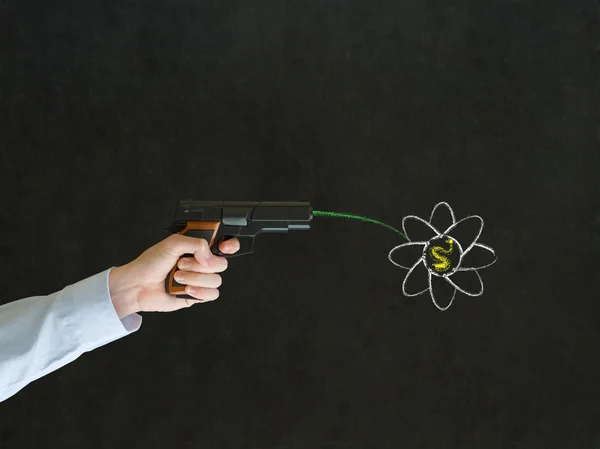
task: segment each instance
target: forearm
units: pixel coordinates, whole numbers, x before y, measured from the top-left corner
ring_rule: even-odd
[[[127,288],[126,283],[132,276],[123,276],[123,269],[112,268],[72,284],[55,293],[24,298],[6,304],[0,307],[0,402],[13,395],[30,383],[70,363],[83,354],[137,331],[141,324],[141,316],[135,314],[135,296],[128,292],[132,287]],[[112,286],[113,298],[107,298],[107,288]],[[115,320],[115,308],[121,321]]]

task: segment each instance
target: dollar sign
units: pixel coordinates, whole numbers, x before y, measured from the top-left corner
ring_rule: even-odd
[[[445,272],[450,268],[451,264],[450,260],[444,255],[448,255],[452,254],[453,248],[453,240],[448,238],[445,242],[449,244],[449,249],[446,249],[440,246],[435,246],[430,249],[430,254],[433,259],[439,261],[432,264],[433,268],[438,272]]]

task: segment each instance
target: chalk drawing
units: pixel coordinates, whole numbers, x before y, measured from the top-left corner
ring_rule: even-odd
[[[490,246],[478,243],[484,224],[483,219],[477,215],[470,215],[456,222],[455,213],[447,202],[440,202],[434,206],[428,221],[414,215],[405,216],[402,222],[402,228],[408,242],[395,247],[389,252],[388,259],[395,265],[408,270],[402,285],[402,293],[408,297],[418,296],[428,291],[432,301],[439,310],[447,310],[453,302],[457,291],[471,297],[481,296],[483,292],[483,282],[478,271],[493,264],[498,259],[495,252]],[[482,255],[486,263],[480,262],[473,265],[465,264],[465,257],[472,252],[486,252]],[[477,227],[478,231],[461,242],[456,237],[465,226]],[[410,263],[403,260],[402,255],[414,249],[422,248],[421,256]],[[409,222],[411,227],[420,231],[422,235],[429,236],[427,240],[413,240],[406,227]],[[438,215],[442,218],[446,218],[450,225],[439,231],[433,224]],[[416,291],[408,291],[407,282],[417,285]]]
[[[450,259],[445,255],[451,255],[453,251],[454,241],[451,239],[446,239],[445,243],[446,242],[449,246],[448,250],[440,246],[432,246],[429,251],[432,258],[438,261],[432,264],[433,268],[438,272],[444,272],[448,271],[451,266]]]

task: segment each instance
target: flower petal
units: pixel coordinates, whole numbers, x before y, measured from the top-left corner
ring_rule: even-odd
[[[410,269],[414,265],[416,261],[422,257],[426,242],[407,242],[392,249],[388,256],[389,260],[396,265],[406,269]]]
[[[460,271],[467,271],[479,269],[487,267],[493,264],[497,259],[495,251],[490,247],[486,245],[478,243],[475,243],[467,253],[463,253],[460,266],[457,270]]]
[[[469,296],[479,296],[483,294],[483,283],[479,273],[475,270],[469,270],[467,271],[457,271],[447,278],[449,283],[459,291]]]
[[[459,242],[463,250],[463,254],[469,251],[479,237],[482,231],[484,223],[481,217],[473,214],[472,216],[468,216],[462,219],[446,230],[444,234],[449,235]]]
[[[456,223],[455,215],[452,209],[447,202],[440,202],[434,206],[429,221],[432,226],[441,231],[447,229]]]
[[[402,226],[404,233],[409,239],[411,241],[427,241],[439,235],[440,233],[426,221],[419,217],[411,215],[403,217]]]
[[[447,277],[434,276],[429,271],[429,287],[431,299],[438,309],[444,311],[452,304],[456,293],[456,289],[453,285],[449,283]]]
[[[428,280],[428,271],[422,259],[420,259],[411,267],[404,280],[402,286],[403,295],[410,297],[420,295],[429,289]]]

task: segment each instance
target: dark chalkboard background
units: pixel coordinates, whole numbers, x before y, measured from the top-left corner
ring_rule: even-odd
[[[441,0],[351,1],[104,1],[1,1],[0,6],[0,133],[3,302],[53,292],[114,265],[123,265],[169,234],[164,233],[178,199],[310,201],[315,209],[358,213],[399,227],[405,214],[427,217],[437,201],[448,201],[459,218],[476,213],[486,221],[481,240],[496,249],[498,262],[481,272],[486,290],[479,299],[459,295],[447,312],[439,312],[427,297],[403,298],[401,288],[405,271],[387,261],[388,251],[404,241],[391,230],[358,221],[314,218],[311,231],[258,237],[255,254],[230,260],[218,301],[168,314],[146,313],[139,332],[97,349],[33,383],[0,406],[0,447],[257,449],[514,448],[600,448],[600,264],[599,37],[598,3],[590,0],[510,1]]]

